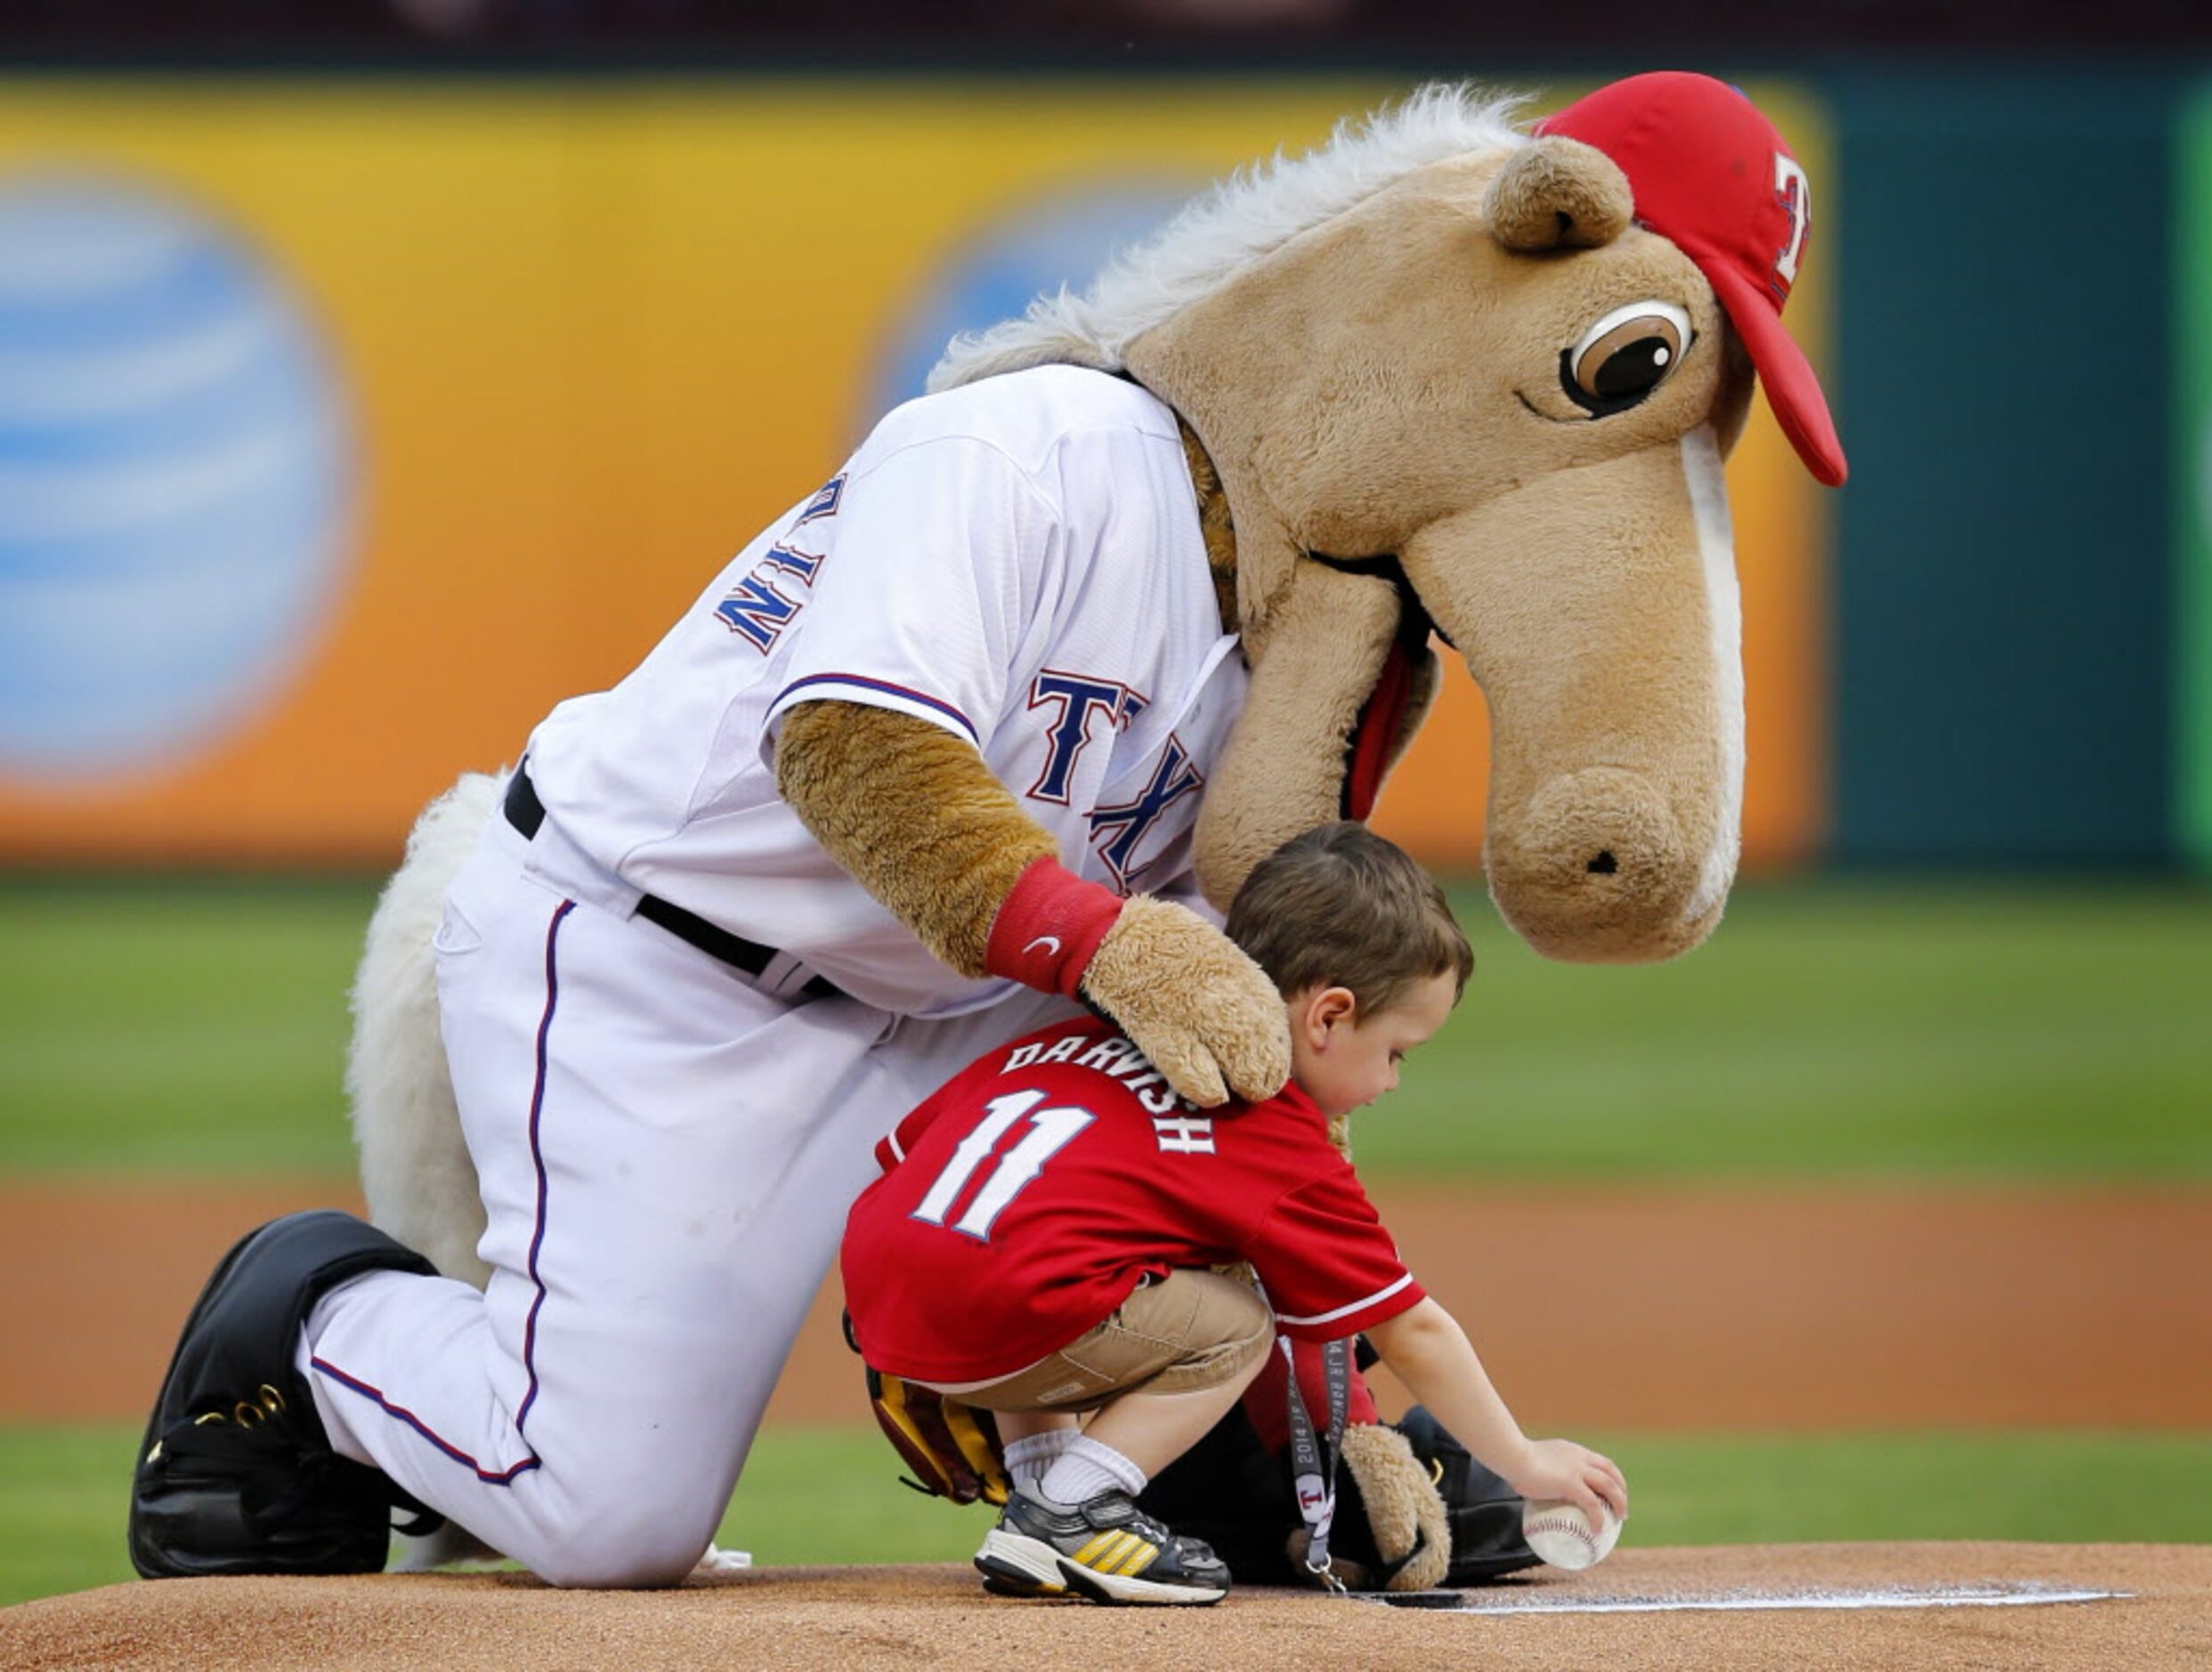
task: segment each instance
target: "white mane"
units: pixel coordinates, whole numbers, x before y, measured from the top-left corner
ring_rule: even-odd
[[[1278,151],[1271,163],[1239,171],[1196,199],[1149,240],[1117,254],[1084,294],[1040,295],[1022,317],[954,338],[927,381],[932,393],[1039,364],[1067,363],[1117,370],[1128,343],[1213,290],[1296,234],[1333,217],[1408,173],[1454,155],[1504,149],[1527,142],[1512,120],[1526,99],[1519,95],[1486,95],[1469,86],[1436,84],[1361,122],[1341,121],[1325,146],[1292,159]]]

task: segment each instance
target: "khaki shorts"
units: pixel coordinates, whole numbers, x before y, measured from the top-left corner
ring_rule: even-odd
[[[1207,1271],[1179,1269],[1134,1291],[1113,1315],[1064,1349],[998,1382],[946,1392],[970,1407],[1006,1412],[1092,1410],[1125,1392],[1178,1393],[1219,1386],[1235,1380],[1270,1347],[1275,1334],[1272,1312],[1248,1284]]]

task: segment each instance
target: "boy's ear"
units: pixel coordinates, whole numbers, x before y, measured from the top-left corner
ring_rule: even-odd
[[[1343,986],[1329,986],[1316,991],[1307,1004],[1307,1016],[1312,1022],[1324,1027],[1349,1023],[1355,1017],[1357,1007],[1356,996]]]

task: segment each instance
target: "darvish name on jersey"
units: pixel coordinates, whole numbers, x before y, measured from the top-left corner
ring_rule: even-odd
[[[1101,1040],[1089,1034],[1074,1034],[1048,1043],[1032,1041],[1011,1051],[1000,1072],[1007,1075],[1038,1064],[1069,1063],[1105,1074],[1130,1092],[1150,1116],[1158,1149],[1166,1154],[1216,1154],[1212,1117],[1195,1113],[1195,1107],[1173,1092],[1163,1076],[1132,1043],[1117,1035]]]

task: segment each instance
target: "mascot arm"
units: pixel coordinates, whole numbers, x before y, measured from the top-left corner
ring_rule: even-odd
[[[1287,1020],[1280,997],[1261,970],[1202,917],[1180,905],[1140,895],[1125,901],[1061,868],[1054,838],[1027,816],[969,744],[938,726],[890,709],[830,701],[795,706],[783,719],[775,758],[781,793],[823,848],[950,967],[970,978],[996,974],[1086,1000],[1120,1025],[1179,1093],[1203,1106],[1273,1095],[1289,1077]],[[1041,941],[1050,955],[1025,962],[1023,954]]]
[[[968,744],[936,726],[895,710],[829,701],[795,706],[783,717],[774,761],[780,792],[829,856],[915,933],[938,959],[964,976],[984,977],[990,928],[1000,906],[1027,866],[1058,851],[1051,835],[1026,816]]]

